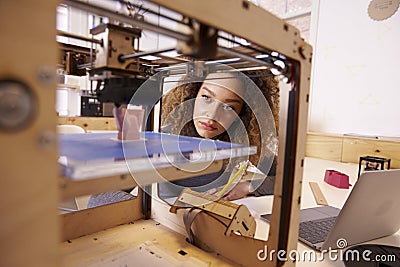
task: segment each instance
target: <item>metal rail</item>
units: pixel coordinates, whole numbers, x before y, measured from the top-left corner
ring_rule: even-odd
[[[163,35],[183,41],[188,41],[191,39],[191,35],[180,33],[161,26],[152,24],[144,21],[136,19],[132,17],[117,13],[107,9],[101,7],[75,0],[63,0],[62,2],[67,5],[75,8],[109,18],[115,20],[138,27],[142,29],[151,31],[159,33]]]

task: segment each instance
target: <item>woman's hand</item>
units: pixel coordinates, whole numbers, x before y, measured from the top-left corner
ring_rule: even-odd
[[[252,187],[250,182],[246,181],[242,181],[244,182],[239,182],[236,186],[223,197],[223,199],[225,199],[229,201],[239,199],[247,196],[254,191]]]

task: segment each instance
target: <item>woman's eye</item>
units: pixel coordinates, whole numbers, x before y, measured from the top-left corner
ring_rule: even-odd
[[[234,111],[234,108],[231,106],[227,105],[223,105],[224,110],[229,111]]]
[[[208,103],[211,102],[212,99],[208,96],[207,95],[203,95],[201,96],[204,101],[204,102]]]

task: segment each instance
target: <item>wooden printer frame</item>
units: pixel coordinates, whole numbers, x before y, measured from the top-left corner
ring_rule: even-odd
[[[0,32],[2,37],[0,54],[0,145],[2,152],[0,187],[0,244],[1,266],[88,266],[103,262],[106,257],[114,254],[117,259],[122,252],[119,248],[139,245],[146,241],[158,238],[157,242],[148,245],[182,250],[206,261],[213,266],[233,265],[238,264],[248,266],[294,266],[294,262],[259,262],[255,254],[266,245],[272,250],[296,250],[304,155],[307,125],[312,49],[301,37],[297,29],[268,12],[246,0],[209,0],[205,1],[191,0],[152,0],[157,4],[204,24],[242,38],[262,49],[273,51],[285,56],[290,65],[288,78],[292,88],[289,93],[289,100],[284,118],[280,122],[278,162],[273,210],[268,241],[264,241],[234,234],[226,235],[220,224],[205,213],[196,218],[204,228],[199,228],[199,236],[208,235],[207,244],[215,251],[209,254],[185,242],[184,238],[151,220],[143,220],[141,198],[61,216],[56,212],[60,198],[131,187],[134,183],[131,177],[123,176],[108,177],[94,181],[75,183],[59,177],[57,137],[56,133],[57,117],[54,109],[55,99],[57,52],[56,37],[56,9],[59,1],[18,1],[4,0],[0,5]],[[78,7],[82,1],[64,1]],[[168,171],[175,177],[174,169]]]

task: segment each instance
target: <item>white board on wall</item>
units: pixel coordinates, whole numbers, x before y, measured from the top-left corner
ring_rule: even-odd
[[[367,12],[370,0],[320,0],[314,51],[309,123],[309,130],[316,132],[344,134],[351,133],[366,135],[400,137],[400,11],[385,21],[375,21],[370,18]]]

